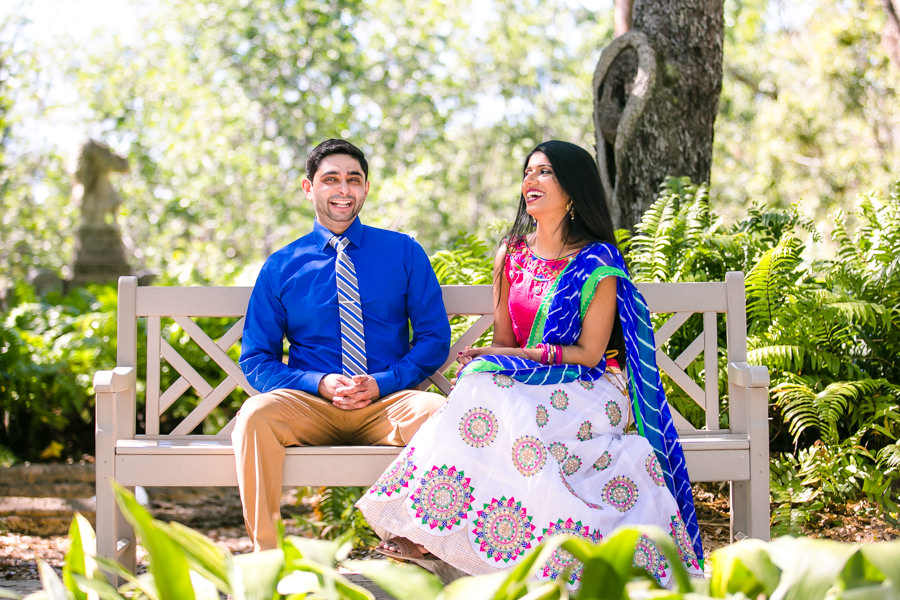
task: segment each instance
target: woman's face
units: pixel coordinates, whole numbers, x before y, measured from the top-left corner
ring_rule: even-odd
[[[563,219],[566,213],[566,208],[569,198],[560,186],[552,166],[547,156],[543,152],[537,151],[529,159],[525,169],[522,185],[522,195],[525,200],[527,213],[535,219],[548,220],[552,222],[557,222]]]

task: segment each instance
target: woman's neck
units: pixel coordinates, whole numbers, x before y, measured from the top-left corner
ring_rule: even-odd
[[[558,223],[549,225],[538,220],[535,231],[529,236],[528,243],[534,253],[543,258],[548,259],[555,259],[564,256],[576,248],[568,245],[562,237],[563,227]]]

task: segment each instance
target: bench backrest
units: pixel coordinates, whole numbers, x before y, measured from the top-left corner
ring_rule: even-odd
[[[199,400],[189,413],[179,420],[168,436],[174,437],[189,436],[236,387],[250,394],[255,393],[228,351],[239,344],[251,287],[138,287],[136,277],[121,277],[119,283],[117,365],[138,368],[138,319],[146,319],[146,372],[137,376],[145,382],[145,436],[160,436],[160,417],[192,388]],[[638,286],[652,313],[668,316],[656,330],[657,359],[660,367],[677,387],[706,414],[701,429],[719,430],[720,397],[718,379],[719,354],[718,314],[726,314],[726,358],[729,363],[746,361],[746,323],[743,273],[729,271],[724,282],[642,284]],[[454,363],[458,351],[478,339],[492,326],[493,303],[490,285],[442,286],[447,315],[469,317],[440,371],[429,379],[446,394],[451,385],[443,372]],[[222,379],[211,383],[164,338],[162,324],[168,320],[174,322],[202,351],[205,361],[213,361],[221,371]],[[695,314],[702,320],[699,335],[674,357],[668,356],[661,346]],[[224,334],[213,340],[195,320],[204,317],[229,317],[235,320]],[[163,361],[180,376],[164,390],[160,386]],[[695,426],[673,410],[677,428],[682,432],[696,430]],[[232,426],[230,422],[215,435],[229,435]],[[692,365],[702,353],[702,364]]]

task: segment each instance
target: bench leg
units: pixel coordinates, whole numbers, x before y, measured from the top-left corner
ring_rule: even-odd
[[[764,482],[750,481],[731,481],[731,539],[734,541],[748,537],[759,539],[766,541],[770,540],[770,519],[768,477]]]
[[[96,503],[96,521],[97,555],[117,561],[130,572],[134,573],[136,568],[136,543],[133,529],[119,509],[116,503],[113,491],[109,484],[109,479],[102,482],[98,481]],[[116,586],[123,582],[117,577],[113,577],[111,583]]]

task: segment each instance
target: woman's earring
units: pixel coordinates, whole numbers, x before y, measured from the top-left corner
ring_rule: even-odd
[[[575,216],[575,212],[574,205],[571,199],[570,199],[567,204],[567,205],[566,209],[569,215],[570,221],[574,221]]]

